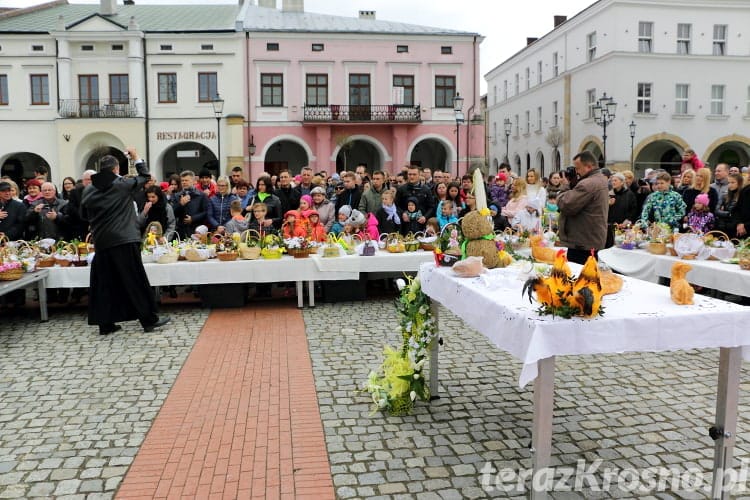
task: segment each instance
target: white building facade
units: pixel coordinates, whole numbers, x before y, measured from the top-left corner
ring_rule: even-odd
[[[631,169],[641,175],[646,168],[679,169],[681,152],[690,147],[711,166],[721,162],[742,166],[750,164],[750,80],[747,76],[750,65],[750,3],[743,0],[685,0],[600,0],[554,29],[487,73],[488,95],[487,131],[490,172],[505,160],[519,174],[533,167],[544,176],[571,163],[573,155],[588,149],[609,167],[618,170]],[[606,126],[606,146],[603,126],[594,119],[594,105],[605,93],[617,103],[614,119]]]

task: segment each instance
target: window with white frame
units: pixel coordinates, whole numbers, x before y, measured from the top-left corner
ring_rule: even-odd
[[[593,61],[596,56],[596,49],[597,41],[596,32],[593,32],[587,35],[587,61]]]
[[[520,82],[519,74],[517,72],[514,77],[515,77],[515,95],[518,95],[520,92],[520,86],[519,82]]]
[[[679,23],[677,27],[677,53],[684,55],[690,54],[690,50],[692,25],[687,23]]]
[[[531,111],[527,110],[525,112],[525,134],[529,134],[530,132],[530,112]]]
[[[542,61],[538,61],[537,64],[537,84],[541,84],[542,82]]]
[[[596,89],[587,89],[586,94],[587,118],[594,118],[594,107],[596,103]]]
[[[530,69],[528,66],[525,70],[525,85],[527,91],[530,87]]]
[[[676,84],[675,91],[675,114],[686,115],[688,114],[689,106],[688,107],[689,99],[689,84]]]
[[[727,25],[713,25],[713,55],[717,56],[721,56],[726,55],[727,31]]]
[[[514,116],[515,130],[515,134],[513,134],[517,137],[519,134],[520,123],[519,116],[520,115],[516,114]]]
[[[637,83],[637,113],[651,113],[652,83]]]
[[[542,127],[542,107],[540,106],[538,107],[537,108],[537,125],[536,130],[541,133]]]
[[[559,74],[559,65],[558,61],[559,57],[557,52],[552,53],[552,73],[553,77],[557,77]]]
[[[552,104],[552,126],[557,128],[558,124],[559,117],[558,110],[558,101],[553,101]]]
[[[651,53],[653,50],[653,22],[639,22],[638,47],[638,51],[642,53]]]
[[[712,115],[724,115],[724,107],[725,85],[712,85],[711,90],[711,104],[710,109]]]

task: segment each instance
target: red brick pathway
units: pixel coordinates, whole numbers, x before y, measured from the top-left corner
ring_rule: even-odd
[[[268,306],[212,311],[115,498],[296,498],[333,499],[334,492],[302,316],[299,311],[289,306]]]

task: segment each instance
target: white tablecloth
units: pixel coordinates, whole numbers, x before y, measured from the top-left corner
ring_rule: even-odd
[[[521,296],[523,281],[518,279],[518,271],[511,269],[496,269],[489,272],[489,278],[503,286],[490,288],[485,283],[485,278],[457,278],[450,268],[423,263],[419,272],[423,290],[426,294],[446,307],[472,327],[486,336],[496,346],[508,352],[524,363],[519,378],[520,388],[535,379],[538,373],[537,362],[550,356],[647,351],[654,352],[696,348],[750,346],[750,308],[699,295],[695,295],[695,304],[691,306],[678,306],[671,301],[668,288],[626,277],[621,292],[603,297],[605,315],[591,319],[564,319],[535,313],[538,305]],[[750,351],[744,349],[745,359]]]
[[[374,256],[365,257],[356,255],[349,255],[336,258],[325,258],[318,254],[311,257],[317,268],[322,273],[335,271],[368,272],[417,272],[422,263],[434,261],[433,253],[421,250],[413,252],[392,253],[385,251],[378,250]]]
[[[672,265],[680,258],[672,256],[652,254],[644,250],[625,250],[613,247],[599,252],[599,258],[606,263],[613,269],[626,275],[655,282],[660,277],[670,277]],[[719,261],[709,260],[691,260],[687,262],[694,268],[686,275],[690,283],[728,293],[747,297],[750,296],[750,271],[744,271],[734,264],[726,264]]]
[[[213,258],[203,262],[193,262],[181,261],[170,264],[144,264],[151,286],[243,283],[284,282],[328,280],[353,280],[359,277],[359,271],[331,270],[324,272],[319,272],[311,257],[298,259],[286,256],[281,259],[273,260],[239,260],[231,262],[223,262]],[[51,288],[76,288],[89,286],[89,267],[53,267],[48,269],[47,286]]]

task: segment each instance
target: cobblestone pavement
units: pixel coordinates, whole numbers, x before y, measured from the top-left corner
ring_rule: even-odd
[[[372,416],[369,395],[355,391],[379,364],[384,344],[398,345],[397,321],[392,299],[366,302],[325,305],[304,312],[317,390],[337,497],[436,498],[527,497],[527,492],[515,489],[518,471],[531,468],[529,447],[532,410],[532,385],[520,391],[517,386],[520,363],[493,346],[480,334],[469,329],[447,311],[441,308],[440,328],[445,342],[440,355],[441,399],[428,404],[418,402],[411,417]],[[577,492],[554,492],[552,498],[709,498],[706,489],[688,493],[682,486],[702,480],[703,487],[710,482],[714,448],[706,430],[713,422],[719,350],[708,350],[557,358],[552,466],[577,467],[580,459],[587,469],[602,461],[594,476],[600,488],[604,486],[604,469],[611,468],[615,474],[612,484],[600,492],[589,486]],[[750,375],[745,368],[741,388],[739,434],[735,457],[750,461],[747,412],[750,408]],[[658,467],[675,469],[677,480],[659,488],[648,488],[649,481],[639,474],[634,482],[628,472]],[[692,467],[703,471],[703,477],[688,472]],[[648,491],[627,489],[642,484]],[[502,476],[491,471],[504,470]]]
[[[4,318],[0,324],[0,498],[51,497],[61,499],[110,499],[125,474],[205,321],[208,311],[195,306],[166,308],[173,321],[157,332],[144,334],[137,322],[123,323],[124,331],[101,338],[95,328],[86,324],[85,310],[55,311],[47,324],[30,319]]]

